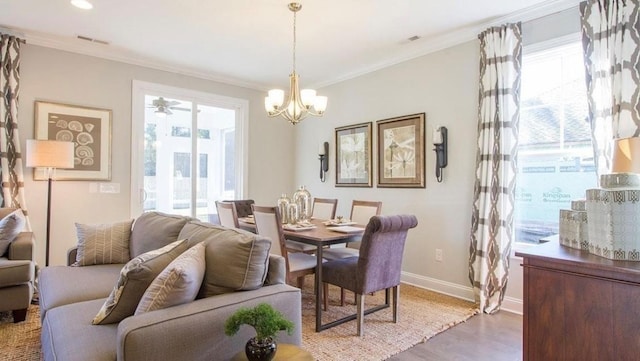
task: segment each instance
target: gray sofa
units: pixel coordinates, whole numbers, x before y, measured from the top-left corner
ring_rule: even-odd
[[[127,360],[226,360],[244,349],[245,342],[256,334],[251,327],[243,327],[237,335],[230,337],[224,334],[224,321],[240,307],[252,307],[263,302],[271,304],[295,324],[293,336],[282,332],[278,337],[278,342],[300,345],[301,339],[301,297],[300,290],[285,284],[285,263],[282,257],[268,254],[263,285],[254,289],[237,291],[223,287],[219,295],[198,298],[193,302],[127,317],[118,323],[95,326],[92,321],[115,285],[124,264],[108,264],[77,267],[64,266],[46,267],[41,271],[39,283],[42,326],[41,340],[44,360],[72,361]],[[251,233],[198,222],[187,218],[151,212],[142,215],[133,225],[130,240],[131,259],[157,246],[158,238],[162,238],[162,245],[181,239],[189,239],[190,246],[200,242],[208,242],[205,247],[224,247],[206,254],[207,270],[225,259],[231,260],[230,265],[221,277],[248,277],[234,270],[233,242],[242,242],[260,237]],[[69,264],[75,261],[76,253],[73,249],[69,254]],[[220,258],[214,260],[210,259],[210,253]]]

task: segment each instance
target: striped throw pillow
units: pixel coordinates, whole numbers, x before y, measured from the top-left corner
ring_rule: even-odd
[[[83,266],[105,264],[114,264],[125,263],[130,261],[129,242],[133,220],[120,222],[111,224],[102,224],[88,225],[76,223],[78,245],[75,266]]]

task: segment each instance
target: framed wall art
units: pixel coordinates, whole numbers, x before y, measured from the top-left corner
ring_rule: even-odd
[[[336,158],[336,186],[341,187],[372,187],[372,122],[335,128]]]
[[[35,139],[44,140],[50,140],[69,141],[74,143],[74,169],[56,169],[56,180],[111,180],[111,130],[112,110],[62,104],[36,101],[35,106]],[[34,174],[34,180],[47,180],[44,170],[36,168]]]
[[[377,133],[378,155],[377,162],[378,170],[377,187],[418,188],[425,188],[425,113],[421,113],[377,121]]]

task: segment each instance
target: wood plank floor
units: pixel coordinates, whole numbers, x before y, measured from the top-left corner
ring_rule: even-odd
[[[435,336],[424,343],[418,345],[389,359],[395,361],[439,360],[474,361],[522,361],[522,316],[504,311],[492,315],[483,314],[472,317],[468,321],[455,326],[448,330]]]

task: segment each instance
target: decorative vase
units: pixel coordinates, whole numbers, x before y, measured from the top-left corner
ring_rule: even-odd
[[[259,340],[254,337],[249,339],[245,346],[245,353],[249,361],[268,361],[272,360],[275,356],[277,349],[277,345],[273,338],[269,337]]]
[[[281,220],[282,224],[284,224],[288,223],[288,207],[290,203],[290,199],[288,198],[286,194],[282,194],[282,195],[277,201],[277,206],[279,210],[281,216]]]
[[[293,202],[297,204],[298,208],[299,216],[299,220],[308,222],[311,218],[312,209],[312,201],[310,192],[304,186],[300,186],[300,188],[294,193],[293,198]]]
[[[289,203],[287,207],[287,217],[286,217],[289,224],[294,225],[298,222],[299,218],[299,209],[297,204],[295,203]]]

